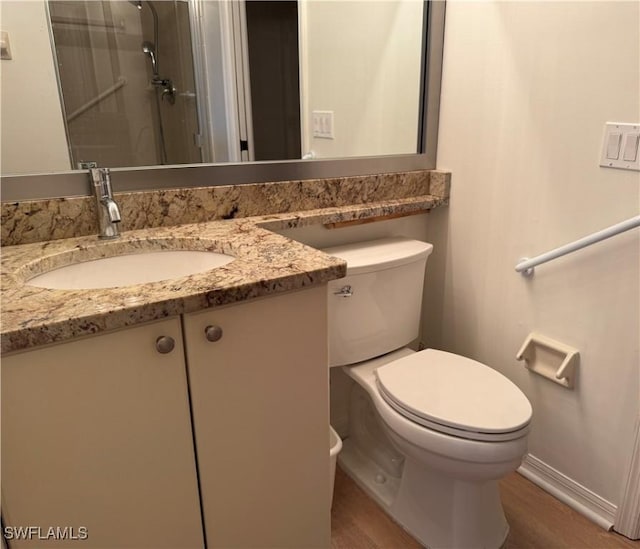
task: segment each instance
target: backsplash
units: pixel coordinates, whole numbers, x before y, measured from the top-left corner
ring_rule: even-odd
[[[450,173],[436,170],[421,170],[408,172],[362,176],[252,184],[113,193],[122,213],[121,231],[244,217],[335,207],[428,195],[444,198],[449,197]],[[75,197],[5,203],[1,203],[1,245],[6,246],[97,234],[97,222],[94,197]]]

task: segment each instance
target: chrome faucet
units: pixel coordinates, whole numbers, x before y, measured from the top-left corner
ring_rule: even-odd
[[[121,216],[119,208],[113,198],[110,180],[110,172],[108,168],[91,168],[89,172],[94,191],[96,197],[99,229],[99,238],[104,239],[111,239],[119,237],[119,230],[118,225],[121,221]]]

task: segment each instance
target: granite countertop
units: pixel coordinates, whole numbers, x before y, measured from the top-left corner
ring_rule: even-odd
[[[330,223],[389,215],[420,213],[445,203],[445,199],[431,195],[299,212],[126,231],[118,240],[104,241],[93,235],[4,247],[1,260],[2,309],[0,338],[2,352],[7,353],[158,319],[281,292],[306,288],[346,276],[346,262],[267,230],[323,223]],[[40,273],[78,261],[142,251],[155,251],[167,249],[216,251],[234,256],[234,261],[210,271],[165,281],[115,288],[83,290],[52,290],[26,285],[25,281]]]

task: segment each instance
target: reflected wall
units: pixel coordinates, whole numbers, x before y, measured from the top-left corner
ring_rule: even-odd
[[[1,77],[0,81],[1,121],[1,174],[47,172],[58,172],[71,169],[70,160],[56,77],[56,71],[51,51],[45,2],[28,2],[3,0],[0,4],[0,13],[3,30],[9,32],[13,58],[8,61],[0,61]]]

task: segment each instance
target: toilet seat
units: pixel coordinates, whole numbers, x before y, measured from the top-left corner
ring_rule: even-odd
[[[483,364],[458,355],[432,349],[428,349],[404,357],[379,367],[375,370],[376,383],[379,393],[392,408],[404,417],[431,430],[463,438],[480,441],[501,441],[517,439],[526,435],[532,413],[531,405],[520,389],[503,375]]]

